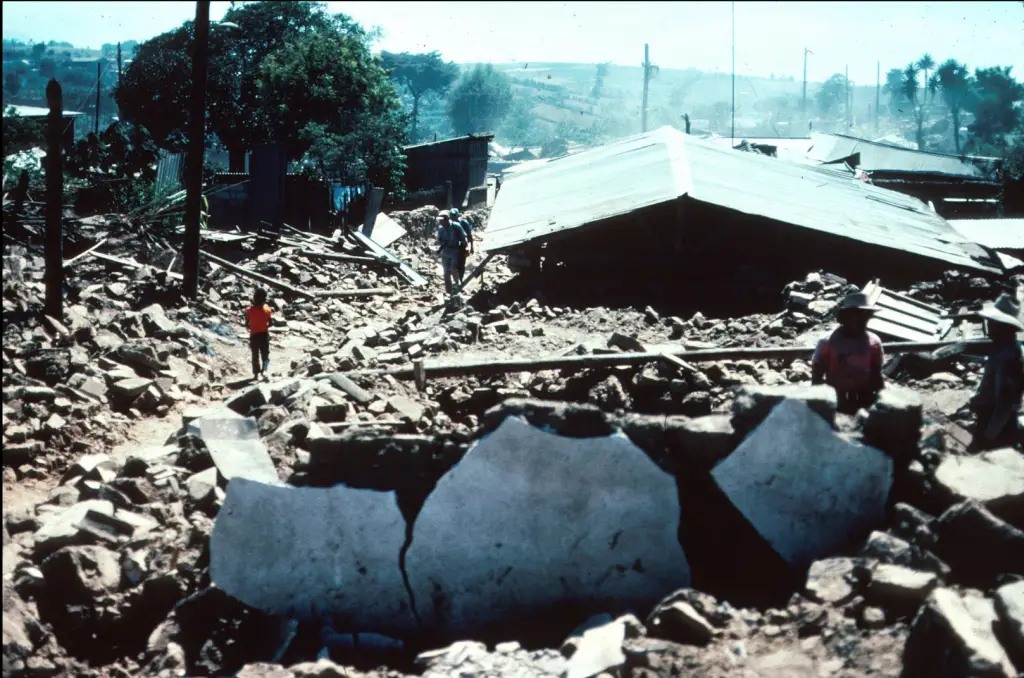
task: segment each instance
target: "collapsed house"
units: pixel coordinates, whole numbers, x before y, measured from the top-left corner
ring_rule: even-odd
[[[516,173],[503,184],[481,247],[487,254],[510,254],[511,265],[582,270],[652,276],[656,269],[668,271],[675,282],[733,278],[744,271],[782,280],[793,272],[820,265],[851,278],[923,279],[953,268],[984,276],[1000,276],[1006,273],[996,254],[958,234],[944,219],[915,198],[850,179],[847,173],[792,163],[752,153],[740,153],[665,127]]]
[[[426,193],[432,199],[442,198],[456,206],[465,206],[473,202],[483,202],[479,197],[470,195],[473,189],[482,189],[486,200],[488,155],[489,142],[493,139],[493,134],[466,136],[412,145],[403,147],[406,157],[405,186],[410,193]],[[445,195],[450,184],[451,196]]]

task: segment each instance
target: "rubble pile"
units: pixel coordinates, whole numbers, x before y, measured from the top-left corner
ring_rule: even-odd
[[[963,455],[965,395],[981,375],[978,362],[955,352],[923,371],[904,366],[890,377],[921,394],[891,385],[871,411],[854,418],[835,413],[835,398],[811,386],[808,360],[654,361],[644,365],[430,379],[421,384],[385,372],[425,359],[456,363],[513,356],[592,355],[786,344],[828,327],[849,282],[820,271],[786,287],[780,313],[742,318],[664,317],[655,311],[558,308],[487,285],[457,312],[439,303],[433,242],[435,207],[391,215],[409,232],[392,250],[428,278],[427,288],[410,288],[382,263],[309,256],[308,251],[365,256],[317,236],[292,232],[275,241],[256,236],[203,249],[303,293],[271,288],[273,378],[266,383],[231,383],[249,370],[241,316],[257,281],[206,259],[202,300],[187,305],[175,293],[176,251],[160,236],[129,235],[109,216],[84,223],[80,252],[107,239],[97,252],[70,264],[64,318],[40,318],[43,259],[25,246],[9,247],[3,261],[3,394],[5,487],[39,480],[46,497],[4,509],[4,675],[156,676],[503,675],[555,676],[768,675],[784,670],[831,676],[887,675],[1014,676],[1024,665],[1024,457],[1012,450]],[[480,562],[502,562],[501,545],[456,546],[504,525],[566,505],[543,526],[555,535],[574,505],[569,483],[539,491],[544,475],[522,488],[502,478],[530,477],[525,468],[488,476],[482,450],[516,450],[511,425],[523,436],[546,436],[548,472],[571,467],[580,450],[639,449],[677,490],[679,504],[657,500],[661,528],[676,522],[689,585],[673,583],[630,610],[559,603],[558,624],[517,618],[495,631],[454,624],[453,608],[470,620],[482,590],[498,610],[524,586],[521,573],[492,575]],[[323,619],[267,611],[289,592],[273,583],[244,604],[215,582],[211,538],[216,529],[250,529],[247,561],[231,561],[232,548],[217,556],[228,587],[277,559],[258,545],[279,529],[297,490],[348,493],[390,501],[385,519],[368,524],[360,538],[379,536],[378,545],[352,552],[369,576],[384,579],[371,554],[384,551],[395,608],[416,628],[440,619],[456,636],[364,632],[359,617]],[[923,301],[971,301],[992,295],[969,278],[949,277],[910,291]],[[301,523],[324,540],[365,513],[328,501]],[[755,486],[774,502],[772,487],[791,487],[792,515],[846,520],[839,527],[805,518],[795,528],[771,523],[777,512],[753,499]],[[169,422],[170,435],[114,453],[130,428],[155,420]],[[236,510],[231,503],[248,486],[281,510]],[[632,529],[594,533],[628,545],[645,523],[631,513]],[[870,509],[845,511],[842,498],[855,490]],[[656,562],[645,560],[611,577],[655,572]],[[622,499],[580,513],[614,517]],[[809,507],[800,500],[834,496],[836,504]],[[487,507],[531,495],[531,506]],[[487,584],[459,589],[461,577],[479,576]],[[764,463],[784,451],[793,465]],[[589,492],[602,490],[600,473],[586,483]],[[526,453],[492,455],[525,464]],[[565,582],[544,581],[556,599]],[[890,481],[889,499],[871,493]],[[367,615],[389,616],[364,600]],[[868,466],[873,481],[854,487]],[[467,215],[483,228],[485,210]],[[316,599],[316,588],[295,592]]]

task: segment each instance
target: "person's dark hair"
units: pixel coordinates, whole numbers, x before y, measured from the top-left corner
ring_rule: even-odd
[[[267,296],[266,290],[262,288],[258,288],[254,293],[253,300],[253,305],[258,306],[265,304]]]

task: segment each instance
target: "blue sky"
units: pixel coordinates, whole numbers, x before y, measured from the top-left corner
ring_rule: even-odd
[[[645,41],[650,44],[652,62],[664,67],[730,71],[730,2],[573,2],[327,2],[332,11],[345,12],[367,26],[382,26],[385,34],[377,46],[391,51],[440,51],[447,59],[459,62],[609,62],[626,65],[640,65]],[[809,48],[808,80],[820,81],[848,66],[851,79],[860,84],[874,84],[877,60],[883,69],[903,66],[927,51],[939,62],[951,56],[971,66],[1013,65],[1016,78],[1024,81],[1024,3],[1014,2],[743,2],[735,3],[736,72],[750,76],[789,75],[801,79],[803,47]],[[86,47],[130,39],[143,40],[175,27],[195,15],[194,2],[39,2],[6,0],[2,3],[3,37],[25,40],[59,40]],[[229,2],[211,2],[211,18],[220,18],[229,6]]]

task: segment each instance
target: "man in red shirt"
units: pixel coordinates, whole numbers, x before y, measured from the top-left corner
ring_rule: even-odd
[[[269,325],[272,313],[270,307],[266,305],[266,291],[261,288],[255,291],[252,304],[246,311],[246,317],[248,328],[250,332],[250,347],[252,355],[252,367],[255,380],[262,376],[266,378],[269,365]]]
[[[830,337],[819,342],[812,359],[812,384],[826,383],[837,390],[838,411],[853,414],[861,408],[871,407],[884,384],[882,370],[884,355],[881,341],[878,336],[867,330],[867,324],[877,309],[869,303],[865,294],[857,292],[849,295],[841,302],[838,311],[840,327],[833,332]]]

